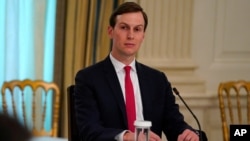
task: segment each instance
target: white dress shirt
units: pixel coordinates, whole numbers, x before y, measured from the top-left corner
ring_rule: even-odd
[[[136,113],[136,120],[143,120],[143,109],[142,105],[140,89],[139,85],[138,78],[135,65],[135,58],[134,61],[128,66],[131,66],[131,70],[130,75],[133,86],[135,99]],[[125,96],[125,72],[124,68],[126,65],[121,62],[120,62],[111,55],[111,53],[109,54],[110,58],[113,65],[117,74],[122,90],[125,103],[126,103]],[[116,140],[121,141],[123,140],[123,135],[126,131],[123,132],[114,138],[116,138]]]

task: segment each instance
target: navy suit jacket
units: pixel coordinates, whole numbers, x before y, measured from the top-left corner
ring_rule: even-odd
[[[81,138],[85,141],[110,141],[115,140],[114,137],[123,131],[128,129],[127,124],[125,105],[122,92],[118,78],[113,65],[109,57],[96,64],[81,70],[76,74],[75,81],[76,81],[75,88],[75,98],[76,116],[77,126],[78,126]],[[136,61],[136,66],[141,94],[144,120],[148,120],[152,122],[151,130],[155,133],[161,136],[162,132],[163,131],[169,141],[176,141],[179,134],[185,129],[192,129],[184,120],[183,116],[179,111],[179,107],[175,102],[175,98],[172,92],[171,85],[164,74],[164,73],[144,65]]]

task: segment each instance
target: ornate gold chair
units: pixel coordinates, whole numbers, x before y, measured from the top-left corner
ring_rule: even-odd
[[[32,132],[33,136],[46,136],[57,137],[58,135],[59,110],[60,106],[60,92],[58,86],[54,83],[50,83],[40,80],[36,80],[32,81],[32,80],[27,79],[22,81],[16,80],[11,81],[7,82],[4,82],[1,90],[2,94],[2,99],[3,111],[6,115],[11,113],[8,111],[12,111],[12,116],[22,122],[26,128],[29,128]],[[46,111],[49,110],[46,106],[51,101],[52,108],[51,115],[52,115],[51,120],[51,128],[47,130],[45,128],[45,118],[47,118]],[[19,105],[16,104],[19,103]]]
[[[223,140],[225,141],[229,141],[229,125],[232,124],[250,124],[250,81],[238,80],[240,81],[235,81],[223,82],[219,84],[218,91],[219,105],[220,109],[222,125],[223,136]]]

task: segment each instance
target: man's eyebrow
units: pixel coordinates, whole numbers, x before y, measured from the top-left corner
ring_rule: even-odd
[[[122,22],[118,24],[120,25],[124,24],[124,25],[128,26],[130,25],[124,22]],[[139,25],[134,26],[136,27],[140,26],[144,27],[144,25],[143,24],[139,24]]]

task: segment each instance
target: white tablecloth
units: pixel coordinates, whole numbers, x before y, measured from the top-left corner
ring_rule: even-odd
[[[68,139],[66,138],[61,138],[47,137],[35,137],[30,140],[32,141],[68,141]]]

